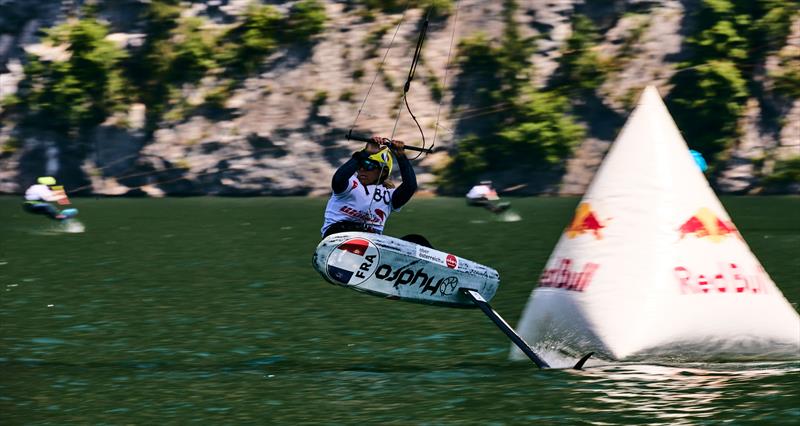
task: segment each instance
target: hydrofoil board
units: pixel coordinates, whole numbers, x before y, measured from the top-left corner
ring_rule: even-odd
[[[314,267],[325,280],[333,284],[376,296],[418,303],[453,307],[476,308],[474,301],[464,294],[463,290],[477,291],[487,302],[495,295],[499,284],[499,273],[494,269],[454,255],[385,235],[359,232],[345,232],[331,235],[320,242],[315,251],[312,262]]]

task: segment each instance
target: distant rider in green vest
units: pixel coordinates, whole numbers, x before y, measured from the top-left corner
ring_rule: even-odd
[[[60,210],[52,204],[54,202],[62,205],[71,204],[62,186],[56,186],[56,179],[49,176],[37,178],[37,183],[31,186],[25,191],[24,198],[23,209],[29,213],[45,215],[52,219],[61,221],[77,215],[77,209],[70,209]]]

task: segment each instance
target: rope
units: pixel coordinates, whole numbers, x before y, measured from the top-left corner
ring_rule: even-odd
[[[454,20],[450,43],[448,53],[442,87],[447,87],[447,80],[449,69],[453,45],[454,43],[458,18],[459,5],[460,1],[457,0],[455,9]],[[434,135],[431,147],[431,151],[435,146],[435,145],[439,129],[440,117],[441,110],[444,99],[444,96],[441,96],[438,107],[437,106],[436,121],[434,127]]]
[[[358,119],[361,114],[371,92],[379,74],[381,69],[383,69],[384,64],[393,45],[394,41],[405,18],[405,15],[410,5],[411,0],[407,0],[406,4],[391,40],[377,69],[376,70],[367,92],[358,110],[355,118],[349,132],[352,133],[353,128],[355,128]]]
[[[408,103],[407,94],[410,88],[411,83],[414,77],[421,54],[422,47],[427,31],[431,9],[429,8],[425,16],[422,28],[420,33],[412,60],[407,79],[404,85],[402,97],[406,108],[420,132],[422,139],[422,148],[425,148],[426,144],[424,132],[416,117],[413,113]],[[393,141],[399,121],[402,110],[402,106],[398,106],[398,110],[395,121],[394,126],[392,130],[390,140],[391,138]],[[417,159],[422,155],[421,151],[413,160]]]

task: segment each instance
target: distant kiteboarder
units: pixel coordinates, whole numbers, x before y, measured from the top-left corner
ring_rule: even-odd
[[[468,205],[483,207],[492,212],[498,214],[503,212],[509,209],[511,204],[508,202],[501,202],[499,197],[496,191],[493,187],[491,181],[481,181],[480,183],[472,187],[466,195],[466,201]]]
[[[55,220],[62,221],[73,217],[78,214],[78,209],[70,208],[61,210],[52,204],[54,202],[60,205],[68,205],[70,202],[62,186],[57,186],[55,178],[48,176],[44,177],[39,177],[36,184],[30,186],[26,191],[24,195],[25,200],[23,204],[23,209],[29,213],[45,215]]]
[[[390,213],[400,210],[411,198],[417,189],[416,177],[412,166],[405,153],[405,144],[401,141],[391,140],[375,136],[368,142],[363,150],[355,152],[350,159],[337,169],[332,179],[332,193],[325,210],[324,221],[321,231],[323,238],[336,233],[354,231],[368,232],[382,234]],[[396,158],[403,182],[397,187],[389,178],[394,163],[392,153]],[[415,243],[430,246],[425,238],[414,234],[402,238]]]

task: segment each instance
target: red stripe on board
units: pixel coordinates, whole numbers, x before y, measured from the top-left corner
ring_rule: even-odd
[[[363,256],[369,246],[369,241],[362,239],[353,239],[345,242],[337,247],[337,249],[347,251],[358,255]]]

